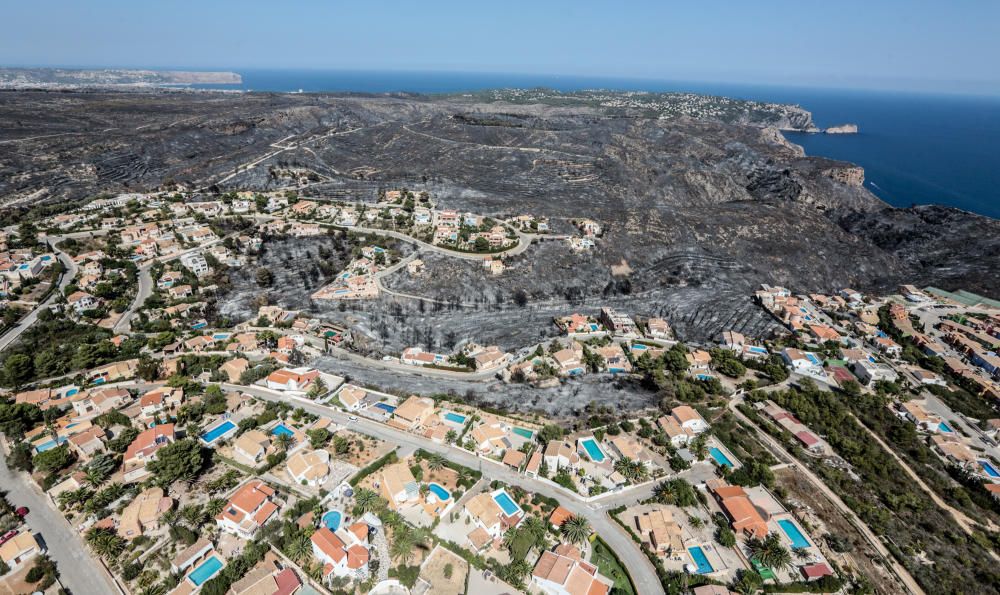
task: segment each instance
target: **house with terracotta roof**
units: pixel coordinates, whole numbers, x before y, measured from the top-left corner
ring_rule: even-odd
[[[634,437],[623,433],[616,436],[611,436],[607,437],[607,443],[610,444],[612,452],[620,458],[626,458],[643,463],[647,466],[652,465],[652,458],[646,448]]]
[[[710,353],[704,350],[695,350],[684,354],[688,364],[688,373],[693,375],[706,373],[709,369],[712,359]]]
[[[646,335],[651,338],[664,340],[672,338],[673,332],[666,319],[654,317],[655,318],[649,318],[646,322]]]
[[[272,500],[275,495],[275,490],[259,479],[253,479],[245,484],[236,491],[216,518],[217,524],[221,530],[231,533],[248,540],[253,538],[259,528],[265,524],[276,515],[279,505]]]
[[[266,387],[273,390],[302,392],[307,391],[312,384],[319,378],[319,371],[311,369],[307,367],[300,367],[298,368],[283,368],[271,373],[265,380]]]
[[[126,450],[123,459],[123,479],[127,484],[145,479],[150,474],[146,469],[147,463],[155,458],[156,452],[161,448],[175,441],[176,437],[174,424],[168,423],[155,426],[139,433]]]
[[[314,557],[323,565],[323,575],[327,582],[337,577],[363,580],[368,576],[369,551],[368,546],[368,524],[359,522],[346,529],[340,528],[335,532],[326,527],[322,527],[312,534],[311,540]]]
[[[537,477],[543,460],[542,452],[536,449],[530,456],[527,464],[524,469],[525,475],[529,477]]]
[[[303,584],[293,568],[283,563],[279,557],[271,551],[268,551],[262,560],[255,565],[244,577],[232,584],[229,593],[233,595],[291,595],[299,590]]]
[[[477,452],[499,456],[501,452],[512,447],[512,444],[508,438],[508,433],[499,421],[480,423],[469,432],[467,439],[473,443]]]
[[[669,415],[663,416],[657,420],[657,424],[666,435],[674,447],[678,448],[687,444],[692,438],[708,429],[709,425],[695,409],[686,405],[681,405],[673,409]]]
[[[544,593],[555,595],[607,595],[615,584],[612,580],[600,574],[596,566],[583,560],[581,553],[575,546],[568,544],[559,544],[554,549],[543,552],[532,571],[531,583]]]
[[[742,487],[722,484],[710,486],[711,492],[729,520],[734,532],[763,539],[768,533],[767,519],[769,516],[767,512],[757,508]]]
[[[69,436],[67,440],[70,449],[78,455],[81,459],[85,461],[104,449],[104,444],[105,432],[101,427],[95,425]]]

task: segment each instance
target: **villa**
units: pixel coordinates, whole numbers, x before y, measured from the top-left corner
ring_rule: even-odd
[[[233,452],[235,457],[238,461],[248,465],[255,466],[263,460],[270,445],[270,440],[267,434],[257,429],[252,429],[237,437],[233,445]]]
[[[706,483],[731,524],[733,531],[762,539],[766,536],[769,531],[766,518],[762,516],[761,512],[753,503],[742,487],[728,485],[722,480],[711,480]]]
[[[674,447],[678,448],[687,444],[692,438],[708,429],[709,425],[696,410],[686,404],[674,408],[668,416],[663,416],[657,420],[657,424],[667,435]]]
[[[174,424],[168,423],[155,426],[139,433],[126,450],[123,459],[123,479],[126,483],[130,483],[143,480],[150,474],[146,468],[147,463],[155,458],[156,452],[161,448],[175,441],[176,437]]]
[[[552,440],[546,446],[543,456],[545,466],[552,472],[562,468],[574,468],[580,463],[580,457],[573,445],[567,442]]]
[[[436,406],[433,400],[427,397],[419,397],[414,395],[405,400],[393,413],[393,417],[389,420],[389,425],[401,429],[411,431],[421,427],[433,413]]]
[[[351,385],[346,385],[337,393],[337,397],[346,410],[351,411],[355,411],[360,409],[365,400],[367,393],[364,389]]]
[[[397,510],[401,507],[415,503],[419,500],[419,485],[409,468],[405,463],[400,462],[384,467],[379,474],[379,487],[381,494],[388,502],[390,508]]]
[[[301,450],[289,458],[285,466],[289,475],[297,484],[314,487],[322,485],[328,479],[330,472],[329,462],[331,454],[324,450],[317,450],[306,452]]]
[[[507,530],[518,525],[524,516],[519,507],[510,515],[504,512],[497,500],[498,493],[507,494],[502,489],[495,492],[483,492],[469,499],[464,506],[463,511],[465,515],[477,529],[481,529],[494,540],[501,539]]]
[[[217,524],[221,530],[231,533],[248,540],[252,539],[259,528],[268,522],[278,512],[279,505],[271,500],[276,491],[259,479],[253,479],[246,483],[235,492],[216,519]]]
[[[288,391],[306,391],[319,377],[319,372],[307,367],[300,367],[298,368],[283,368],[271,373],[265,380],[266,387],[273,390]]]
[[[322,527],[312,534],[311,539],[313,554],[318,561],[323,564],[323,575],[328,581],[335,577],[349,577],[363,580],[367,577],[369,556],[368,543],[368,524],[358,522],[347,529],[340,528],[335,532],[326,527]]]
[[[596,566],[583,560],[581,552],[576,546],[569,544],[559,544],[552,550],[544,551],[532,571],[531,582],[544,593],[554,595],[606,595],[614,586],[614,581],[600,574]]]
[[[163,489],[158,487],[152,487],[138,494],[122,511],[117,532],[119,536],[127,540],[132,540],[141,536],[147,531],[154,531],[159,528],[161,516],[173,507],[173,499],[164,495]]]
[[[683,550],[683,532],[681,527],[674,519],[673,512],[665,506],[660,506],[654,509],[637,514],[634,519],[634,526],[643,540],[647,542],[652,550],[662,555],[669,555]]]
[[[7,567],[11,569],[17,569],[25,562],[41,552],[41,549],[35,538],[30,531],[21,531],[0,546],[0,558]]]

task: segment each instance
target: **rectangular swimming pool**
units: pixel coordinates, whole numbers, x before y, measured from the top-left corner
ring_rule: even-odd
[[[492,496],[493,498],[507,516],[512,516],[522,510],[505,491],[502,490]]]
[[[709,452],[710,456],[718,463],[731,469],[735,466],[733,462],[729,459],[727,455],[718,448],[716,447],[712,447]]]
[[[778,520],[778,523],[782,530],[790,540],[793,548],[808,548],[811,544],[802,533],[796,524],[790,520],[786,519]]]
[[[219,558],[213,555],[200,565],[187,576],[196,587],[199,587],[211,578],[222,569],[223,564]]]
[[[396,409],[396,407],[386,404],[388,403],[379,402],[374,405],[374,407],[381,409],[386,412],[392,414]]]
[[[444,415],[446,420],[457,424],[463,425],[466,421],[466,417],[462,415],[453,412],[449,412]]]
[[[704,552],[700,546],[688,547],[688,551],[697,568],[697,574],[707,574],[713,572],[714,568],[713,568]]]
[[[989,461],[985,460],[979,460],[978,462],[988,476],[992,478],[1000,478],[1000,473]]]
[[[592,437],[581,441],[581,443],[592,461],[599,463],[605,461],[605,455]]]
[[[532,439],[533,435],[532,431],[525,428],[518,427],[514,427],[512,430],[514,434],[516,434],[527,439]]]
[[[229,420],[225,420],[224,422],[216,426],[210,430],[201,434],[200,438],[207,444],[211,444],[225,435],[236,430],[237,428],[236,424]]]

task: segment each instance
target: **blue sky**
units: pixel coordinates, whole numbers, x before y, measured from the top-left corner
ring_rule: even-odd
[[[283,68],[304,69],[418,70],[580,75],[1000,94],[1000,1],[883,0],[826,2],[806,0],[733,0],[599,2],[548,0],[493,2],[416,2],[309,0],[262,1],[256,0],[128,0],[34,0],[7,3],[3,10],[6,26],[0,40],[0,61],[3,65],[220,69]]]

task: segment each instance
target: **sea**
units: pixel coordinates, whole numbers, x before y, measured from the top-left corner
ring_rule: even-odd
[[[199,87],[270,92],[452,93],[497,88],[525,88],[544,87],[564,91],[599,89],[659,92],[682,91],[799,105],[812,112],[815,123],[822,128],[847,122],[859,125],[858,135],[833,135],[787,132],[786,137],[803,147],[808,154],[855,162],[866,170],[866,188],[891,205],[905,207],[917,204],[941,204],[1000,219],[1000,97],[820,88],[576,76],[446,72],[383,72],[327,70],[237,70],[243,77],[242,85],[204,85]]]

